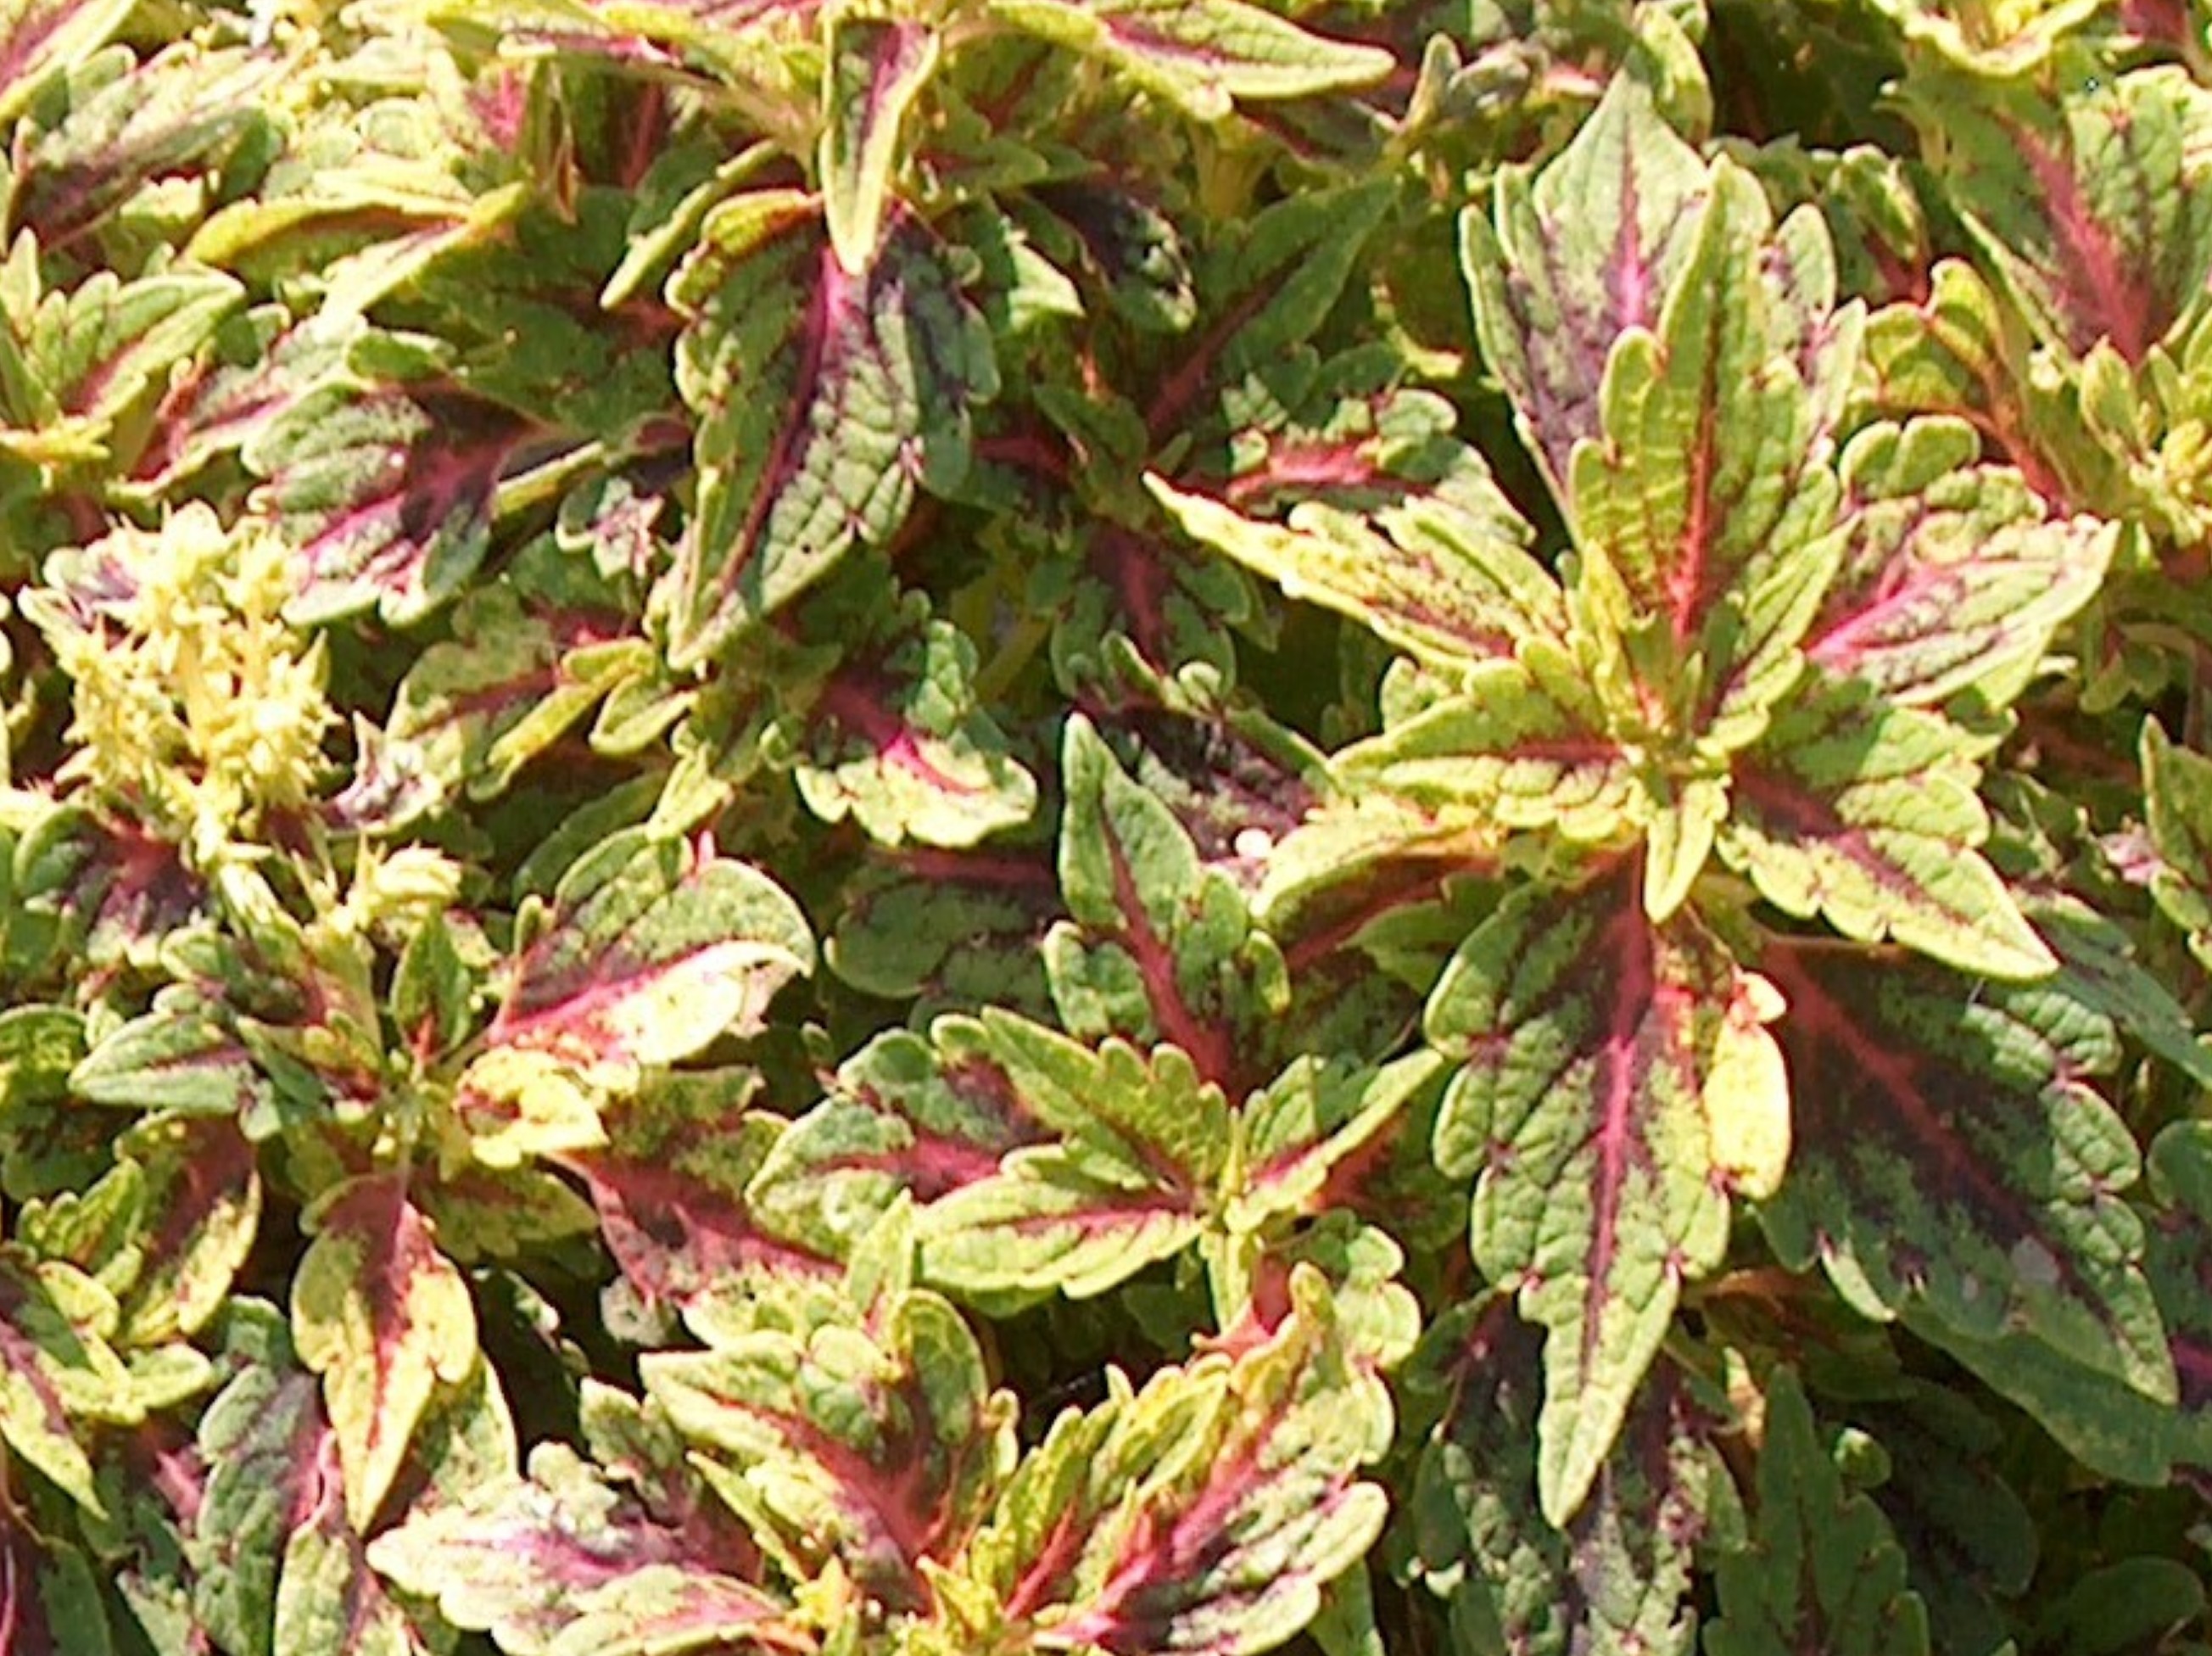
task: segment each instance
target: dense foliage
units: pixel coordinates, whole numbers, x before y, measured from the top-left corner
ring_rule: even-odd
[[[1042,1654],[2078,1656],[2211,1650],[2202,1574],[2212,1537],[2212,19],[2195,0],[3,0],[0,553],[7,599],[0,815],[0,1648],[21,1653],[1002,1656]]]

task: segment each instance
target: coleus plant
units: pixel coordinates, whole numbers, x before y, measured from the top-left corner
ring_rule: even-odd
[[[2212,745],[2208,731],[2212,10],[2194,0],[761,0],[20,1],[1,7],[0,564],[8,597],[0,808],[0,1646],[34,1653],[965,1656],[1564,1652],[2069,1656],[2212,1649],[2203,1578],[2212,1534]]]

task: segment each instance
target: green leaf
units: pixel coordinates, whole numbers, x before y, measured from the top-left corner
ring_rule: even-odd
[[[1437,1406],[1440,1415],[1423,1443],[1407,1501],[1419,1569],[1435,1590],[1449,1593],[1457,1641],[1467,1650],[1521,1650],[1533,1656],[1607,1655],[1692,1656],[1698,1623],[1689,1601],[1698,1547],[1724,1539],[1740,1519],[1734,1486],[1708,1435],[1711,1426],[1677,1369],[1662,1362],[1644,1385],[1590,1502],[1560,1531],[1542,1517],[1536,1502],[1536,1439],[1543,1391],[1538,1338],[1503,1296],[1491,1295],[1446,1312],[1428,1329],[1402,1382],[1409,1410]]]
[[[1191,836],[1156,791],[1133,782],[1089,721],[1078,714],[1064,728],[1061,770],[1065,801],[1058,856],[1060,886],[1073,921],[1055,927],[1044,940],[1043,958],[1063,1022],[1080,1038],[1170,1042],[1195,1066],[1200,1079],[1234,1094],[1243,1090],[1250,1063],[1242,1054],[1283,1002],[1282,965],[1270,941],[1252,928],[1243,896],[1225,873],[1204,865]]]
[[[1462,253],[1485,360],[1507,389],[1523,440],[1542,465],[1556,496],[1568,497],[1577,443],[1599,436],[1601,381],[1615,340],[1630,331],[1653,327],[1699,245],[1711,185],[1705,167],[1656,111],[1650,89],[1635,76],[1618,75],[1568,146],[1540,172],[1509,166],[1497,175],[1494,226],[1472,208],[1461,216]]]
[[[1230,1153],[1231,1115],[1221,1093],[1178,1048],[1162,1046],[1147,1057],[1119,1038],[1095,1049],[994,1009],[984,1018],[987,1047],[1028,1112],[1064,1135],[1061,1142],[1014,1148],[1002,1158],[996,1177],[963,1184],[927,1209],[920,1217],[924,1275],[946,1288],[963,1293],[1059,1288],[1075,1298],[1103,1293],[1156,1260],[1172,1257],[1195,1239]]]
[[[821,579],[854,545],[882,546],[908,517],[917,483],[938,490],[954,488],[969,465],[969,406],[997,389],[989,337],[946,270],[944,253],[927,230],[902,216],[881,241],[864,273],[849,275],[827,247],[805,230],[785,227],[738,258],[678,272],[678,294],[697,308],[697,320],[679,348],[678,378],[686,402],[698,412],[699,502],[664,591],[672,662],[696,668]]]
[[[2151,872],[2150,891],[2161,913],[2184,933],[2198,960],[2212,971],[2212,761],[2190,750],[2174,746],[2156,720],[2147,720],[2142,727],[2141,754],[2147,824],[2159,863]]]
[[[1243,0],[989,0],[993,15],[1017,27],[1107,61],[1144,91],[1154,94],[1199,120],[1216,121],[1229,114],[1235,102],[1302,97],[1371,84],[1394,67],[1390,55],[1376,48],[1327,40]]]
[[[310,1215],[316,1233],[302,1257],[292,1288],[292,1322],[301,1361],[320,1376],[343,1476],[345,1519],[354,1531],[367,1531],[399,1473],[414,1434],[439,1385],[458,1385],[477,1361],[477,1321],[465,1282],[440,1251],[398,1176],[381,1175],[354,1179],[330,1192]],[[318,1568],[337,1568],[335,1550]]]
[[[901,606],[886,636],[873,641],[829,681],[790,739],[799,749],[794,765],[800,795],[817,817],[832,824],[849,816],[875,840],[891,846],[910,840],[947,847],[963,847],[1028,820],[1037,806],[1035,778],[1009,753],[1006,738],[975,696],[975,649],[958,627],[927,617],[926,604]]]
[[[1772,1189],[1788,1141],[1788,1092],[1764,1023],[1777,1009],[1761,982],[1741,973],[1724,948],[1689,919],[1653,928],[1633,883],[1614,873],[1569,893],[1528,887],[1508,898],[1462,947],[1435,989],[1425,1019],[1429,1040],[1461,1067],[1444,1099],[1434,1139],[1437,1163],[1450,1177],[1476,1176],[1470,1237],[1475,1261],[1488,1278],[1517,1292],[1522,1313],[1546,1327],[1546,1402],[1539,1426],[1538,1489],[1547,1519],[1563,1526],[1583,1505],[1671,1322],[1683,1283],[1715,1268],[1726,1247],[1729,1188]]]
[[[1449,667],[1504,653],[1531,635],[1564,639],[1566,618],[1555,581],[1527,552],[1529,528],[1495,483],[1481,454],[1453,436],[1454,411],[1441,397],[1392,384],[1398,366],[1378,352],[1356,352],[1319,368],[1261,371],[1273,384],[1231,432],[1231,475],[1195,491],[1150,474],[1146,484],[1184,532],[1278,584],[1288,597],[1320,604],[1366,624],[1389,641]]]
[[[1775,229],[1764,196],[1749,176],[1723,162],[1716,167],[1689,257],[1650,327],[1635,326],[1611,345],[1600,391],[1596,441],[1574,449],[1567,472],[1587,609],[1601,632],[1618,636],[1636,680],[1681,736],[1702,735],[1733,749],[1757,734],[1769,709],[1797,678],[1796,648],[1836,569],[1832,526],[1838,492],[1827,463],[1833,405],[1856,361],[1859,320],[1856,309],[1835,309],[1833,251],[1819,215],[1805,208]]]
[[[2058,964],[1978,849],[1988,836],[1988,818],[1974,791],[1978,742],[1931,713],[1878,703],[1859,687],[1821,680],[1778,715],[1759,746],[1740,760],[1732,786],[1732,814],[1717,833],[1717,850],[1729,866],[1749,875],[1763,897],[1794,917],[1822,915],[1846,936],[1864,942],[1888,938],[1964,971],[2010,980],[2049,975]]]
[[[990,1388],[977,1339],[950,1303],[925,1291],[893,1292],[866,1308],[866,1328],[830,1324],[803,1333],[763,1329],[702,1353],[652,1353],[640,1361],[646,1388],[676,1428],[702,1452],[702,1472],[742,1513],[764,1513],[811,1569],[834,1554],[872,1599],[891,1610],[918,1610],[927,1601],[922,1562],[953,1556],[983,1516],[1015,1460],[1013,1397]]]
[[[793,976],[811,971],[814,946],[804,916],[781,887],[750,866],[716,855],[710,841],[695,848],[636,829],[617,833],[580,858],[562,878],[543,928],[512,961],[505,998],[486,1038],[495,1045],[547,1054],[592,1077],[618,1077],[690,1056],[724,1032],[757,1030],[771,996]]]
[[[745,1202],[763,1227],[825,1257],[843,1259],[904,1193],[920,1210],[969,1185],[995,1178],[1007,1153],[1048,1141],[1049,1132],[1027,1109],[1012,1076],[991,1056],[985,1029],[969,1019],[943,1018],[933,1024],[928,1040],[906,1031],[885,1031],[842,1064],[828,1096],[779,1136],[745,1190]]]
[[[2119,538],[2117,527],[2090,517],[2056,518],[2015,472],[1973,464],[1981,445],[1970,424],[1950,418],[1866,427],[1847,444],[1841,464],[1847,533],[1840,570],[1812,628],[1805,654],[1835,678],[1856,679],[1897,703],[1934,707],[1970,689],[1984,708],[2013,703],[2040,666],[2057,629],[2095,595]]]
[[[902,124],[936,67],[939,37],[921,22],[875,19],[841,8],[830,15],[828,46],[830,72],[823,78],[823,125],[818,162],[829,238],[842,268],[848,276],[863,276],[875,256],[893,188]]]
[[[829,1278],[834,1257],[769,1229],[753,1209],[746,1190],[787,1125],[781,1117],[747,1109],[762,1085],[757,1072],[739,1070],[662,1075],[603,1116],[608,1142],[603,1147],[569,1153],[562,1160],[586,1181],[610,1251],[629,1284],[647,1306],[682,1309],[702,1326],[711,1325],[790,1280],[815,1282]]]
[[[2101,339],[2136,364],[2185,316],[2202,313],[2201,291],[2212,261],[2212,192],[2191,156],[2212,127],[2212,99],[2176,65],[2112,74],[2087,53],[2060,53],[2052,89],[1943,73],[1913,82],[1903,105],[1916,124],[1936,138],[1942,182],[2003,284],[2045,342],[2078,360]]]
[[[1816,1435],[1813,1416],[1796,1377],[1788,1369],[1777,1369],[1768,1380],[1754,1517],[1747,1549],[1722,1559],[1716,1568],[1721,1616],[1706,1633],[1705,1649],[1716,1656],[1925,1656],[1929,1648],[1925,1607],[1905,1586],[1905,1559],[1880,1510],[1867,1495],[1851,1492]]]
[[[1291,1313],[1267,1341],[1233,1361],[1218,1354],[1159,1372],[1139,1391],[1114,1370],[1108,1402],[1086,1415],[1068,1410],[1021,1464],[959,1568],[986,1610],[967,1647],[988,1647],[990,1636],[1032,1639],[1042,1647],[1188,1651],[1210,1656],[1249,1656],[1289,1641],[1318,1611],[1322,1589],[1365,1552],[1381,1530],[1386,1506],[1381,1489],[1358,1476],[1389,1442],[1391,1410],[1380,1383],[1347,1363],[1318,1276],[1300,1269],[1291,1280]]]
[[[1598,843],[1620,836],[1639,804],[1632,760],[1571,670],[1540,673],[1519,659],[1482,662],[1464,674],[1460,689],[1383,734],[1340,752],[1334,763],[1346,782],[1405,801],[1433,816],[1467,816],[1504,831],[1552,830],[1571,840]]]
[[[94,1486],[92,1466],[76,1434],[79,1418],[129,1421],[136,1417],[130,1375],[104,1336],[114,1319],[113,1301],[104,1289],[64,1264],[36,1265],[12,1245],[0,1258],[0,1440],[88,1512],[98,1517],[104,1509]]]
[[[1780,1256],[1799,1267],[1818,1259],[1861,1313],[1881,1318],[1909,1313],[1972,1343],[2020,1334],[2155,1403],[2172,1402],[2176,1368],[2142,1264],[2143,1225],[2123,1194],[2137,1178],[2140,1155],[2124,1123],[2088,1084],[2118,1062],[2114,1033],[2106,1020],[2046,988],[1969,984],[1922,963],[1803,947],[1769,950],[1763,964],[1791,1003],[1783,1037],[1796,1081],[1796,1142],[1790,1180],[1761,1214]]]
[[[0,9],[0,120],[13,124],[36,96],[46,79],[55,71],[88,57],[124,24],[136,7],[136,0],[12,0]]]

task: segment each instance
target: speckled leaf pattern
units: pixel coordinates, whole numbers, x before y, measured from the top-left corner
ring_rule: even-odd
[[[2112,527],[2091,519],[2054,519],[2014,472],[1972,464],[1980,446],[1971,425],[1951,418],[1869,426],[1848,443],[1841,462],[1847,535],[1839,571],[1806,641],[1808,659],[1826,673],[1867,685],[1899,704],[1936,707],[1970,689],[1994,706],[2011,703],[2039,666],[2057,628],[2088,601],[2100,585],[2118,536]]]
[[[789,1222],[773,1232],[753,1210],[746,1190],[781,1132],[781,1120],[747,1111],[761,1084],[754,1072],[708,1072],[663,1076],[605,1115],[606,1145],[569,1153],[562,1159],[586,1181],[610,1251],[629,1283],[647,1304],[686,1309],[709,1318],[726,1302],[744,1303],[764,1282],[787,1276],[817,1280],[833,1272],[833,1258],[790,1237],[806,1235],[803,1226]]]
[[[938,37],[923,22],[884,20],[832,11],[829,33],[830,73],[823,79],[824,119],[819,160],[828,234],[842,270],[850,276],[864,273],[875,253],[891,196],[902,125],[938,61]]]
[[[1771,1187],[1777,1168],[1743,1171],[1747,1147],[1765,1162],[1787,1141],[1787,1099],[1757,1008],[1757,993],[1714,940],[1687,922],[1654,928],[1631,882],[1613,875],[1571,893],[1517,892],[1464,942],[1437,987],[1426,1014],[1429,1038],[1460,1066],[1436,1124],[1436,1160],[1449,1176],[1475,1176],[1470,1236],[1476,1262],[1488,1277],[1517,1291],[1522,1313],[1547,1330],[1538,1472],[1542,1511],[1561,1525],[1583,1507],[1671,1321],[1683,1284],[1717,1265],[1726,1242],[1730,1184],[1745,1177]]]
[[[1593,705],[1586,688],[1570,679],[1539,677],[1523,660],[1480,663],[1465,673],[1463,692],[1440,699],[1395,728],[1339,752],[1335,761],[1355,782],[1368,783],[1429,813],[1464,813],[1507,831],[1551,829],[1572,840],[1601,843],[1620,833],[1636,802],[1632,756],[1610,732],[1602,709]]]
[[[799,725],[794,773],[802,798],[823,821],[850,819],[879,843],[964,847],[1029,820],[1038,802],[1035,779],[1008,752],[1006,737],[975,696],[975,649],[957,626],[908,611],[899,630],[835,675]]]
[[[910,1612],[927,1603],[921,1565],[954,1555],[981,1518],[1014,1461],[1012,1395],[991,1390],[976,1337],[951,1303],[927,1291],[893,1290],[866,1306],[864,1327],[831,1324],[795,1332],[764,1327],[699,1353],[653,1353],[640,1364],[647,1392],[702,1458],[701,1471],[741,1513],[757,1513],[811,1565],[833,1554],[877,1603]]]
[[[745,1191],[746,1203],[764,1227],[826,1257],[842,1258],[903,1192],[920,1210],[958,1190],[998,1177],[1003,1158],[1018,1148],[1049,1142],[1051,1132],[1025,1104],[1014,1080],[990,1052],[988,1032],[970,1019],[948,1017],[936,1020],[927,1039],[908,1031],[886,1032],[841,1065],[830,1094],[779,1136]]]
[[[1855,311],[1835,312],[1833,251],[1821,220],[1807,210],[1776,228],[1764,195],[1750,178],[1725,165],[1715,168],[1686,262],[1648,327],[1625,332],[1608,353],[1600,393],[1598,441],[1574,452],[1569,478],[1577,542],[1589,563],[1583,580],[1599,627],[1623,631],[1632,673],[1654,698],[1682,708],[1700,727],[1752,721],[1790,686],[1795,648],[1833,570],[1836,484],[1827,468],[1826,404],[1851,372],[1859,321]],[[1647,647],[1639,636],[1648,627],[1670,642]],[[1683,682],[1694,661],[1705,683]]]
[[[1847,973],[1818,949],[1771,950],[1763,965],[1791,1003],[1782,1032],[1793,1076],[1798,1132],[1790,1181],[1762,1215],[1784,1258],[1821,1264],[1864,1315],[1929,1318],[1969,1342],[2019,1332],[2155,1403],[2174,1398],[2175,1367],[2142,1267],[2143,1224],[2124,1195],[2139,1176],[2140,1156],[2124,1123],[2089,1084],[2118,1061],[2108,1022],[2057,994],[2034,987],[1971,986],[1923,965],[1851,962]]]
[[[1091,1049],[1037,1025],[994,1012],[985,1019],[988,1053],[1004,1070],[1025,1110],[1061,1135],[1054,1142],[1015,1148],[1005,1155],[994,1177],[954,1190],[926,1209],[921,1219],[923,1274],[953,1292],[1057,1287],[1077,1296],[1098,1294],[1193,1242],[1229,1154],[1231,1113],[1218,1087],[1202,1078],[1181,1049],[1163,1046],[1147,1056],[1119,1038]]]
[[[1454,436],[1449,405],[1427,393],[1374,384],[1384,365],[1358,353],[1311,372],[1257,407],[1231,438],[1231,475],[1218,484],[1189,490],[1154,475],[1147,484],[1185,533],[1276,582],[1288,596],[1328,606],[1416,654],[1448,662],[1503,654],[1529,636],[1564,636],[1565,616],[1556,584],[1526,550],[1530,531],[1492,479],[1483,457]]]
[[[1880,1510],[1868,1495],[1850,1491],[1817,1434],[1813,1415],[1796,1376],[1779,1368],[1768,1379],[1754,1512],[1747,1550],[1722,1560],[1717,1569],[1721,1615],[1706,1634],[1705,1649],[1716,1656],[1925,1656],[1930,1648],[1924,1606],[1905,1585],[1905,1560]]]
[[[1112,1034],[1136,1043],[1166,1042],[1184,1054],[1203,1081],[1234,1093],[1249,1068],[1239,1032],[1255,1030],[1280,1003],[1282,966],[1271,942],[1252,928],[1243,896],[1225,873],[1206,866],[1189,832],[1157,794],[1131,778],[1088,720],[1070,720],[1061,746],[1064,807],[1058,860],[1061,892],[1073,921],[1055,927],[1044,939],[1043,957],[1060,1016],[1071,1032],[1091,1039]]]
[[[374,384],[342,374],[298,395],[280,415],[246,441],[243,457],[264,484],[266,502],[295,552],[300,576],[291,618],[302,624],[331,620],[371,608],[395,624],[415,621],[453,596],[480,562],[489,533],[494,490],[514,453],[532,434],[527,422],[451,384]]]
[[[1571,143],[1540,172],[1510,167],[1499,174],[1494,223],[1472,210],[1462,220],[1463,250],[1485,357],[1509,392],[1524,440],[1540,458],[1555,493],[1571,488],[1575,445],[1600,435],[1600,394],[1614,340],[1630,329],[1651,329],[1697,250],[1711,180],[1692,149],[1667,125],[1642,82],[1626,76],[1616,79]]]
[[[657,1656],[689,1650],[801,1651],[811,1641],[782,1618],[787,1607],[737,1569],[756,1552],[745,1537],[719,1515],[703,1489],[682,1489],[680,1507],[653,1500],[661,1491],[627,1488],[563,1445],[544,1443],[533,1451],[526,1478],[479,1487],[459,1504],[416,1517],[372,1542],[369,1557],[378,1571],[414,1594],[435,1598],[454,1626],[489,1632],[507,1656]]]

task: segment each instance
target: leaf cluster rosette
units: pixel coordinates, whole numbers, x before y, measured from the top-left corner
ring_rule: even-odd
[[[0,6],[0,1643],[62,1653],[865,1656],[2183,1652],[2202,1648],[2212,1397],[2212,766],[2202,665],[2212,645],[2212,14],[2196,0],[19,0]]]

